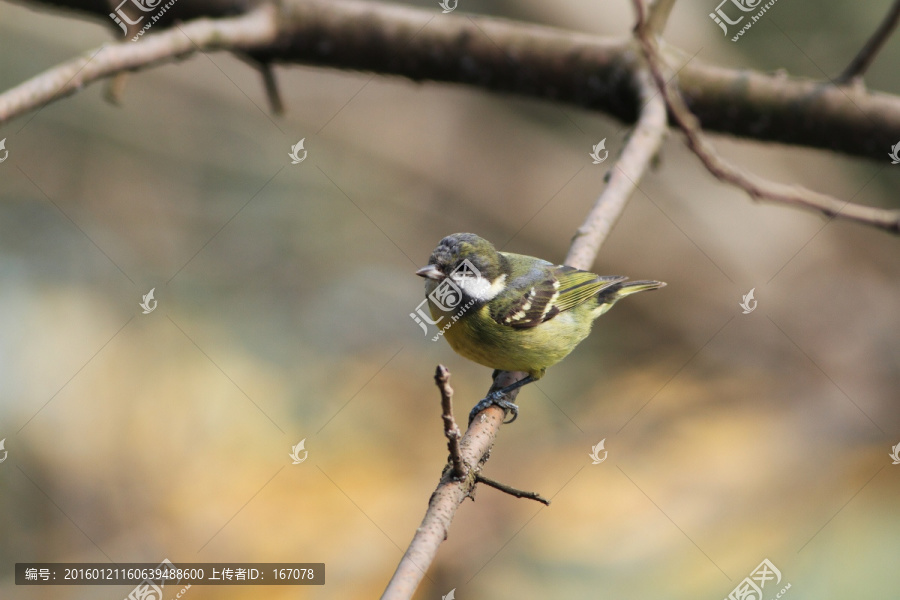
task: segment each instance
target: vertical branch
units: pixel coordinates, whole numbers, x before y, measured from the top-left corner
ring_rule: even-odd
[[[452,410],[452,403],[453,389],[449,386],[450,372],[444,365],[438,365],[434,378],[441,394],[442,416],[444,423],[444,433],[448,440],[448,447],[453,479],[461,479],[465,477],[467,469],[462,461],[459,441],[462,435],[455,421]]]
[[[608,184],[574,237],[564,264],[589,271],[599,251],[600,247],[623,212],[625,207],[661,146],[667,133],[667,117],[665,100],[657,91],[649,74],[643,72],[639,75],[640,95],[643,106],[637,125],[621,157],[612,168]]]

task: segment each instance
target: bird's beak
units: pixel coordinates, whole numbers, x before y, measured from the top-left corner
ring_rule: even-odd
[[[436,280],[441,280],[445,278],[445,275],[439,270],[437,266],[431,264],[417,270],[415,275],[425,278]]]

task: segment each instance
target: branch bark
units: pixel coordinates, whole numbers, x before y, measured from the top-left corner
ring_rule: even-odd
[[[633,82],[642,65],[632,39],[611,39],[488,17],[463,16],[403,6],[356,0],[281,0],[268,20],[234,18],[236,12],[256,13],[254,0],[200,0],[173,6],[172,17],[228,17],[229,27],[216,30],[214,38],[195,36],[193,22],[179,27],[197,43],[192,46],[176,36],[167,37],[168,51],[153,52],[137,48],[169,34],[154,27],[139,43],[124,42],[112,45],[87,64],[86,58],[48,71],[45,76],[62,69],[81,86],[121,70],[137,69],[199,51],[218,49],[238,50],[262,62],[302,63],[399,75],[412,79],[450,82],[568,103],[609,114],[627,123],[638,118],[639,91]],[[705,129],[753,139],[809,146],[879,159],[900,137],[900,97],[853,88],[839,88],[828,83],[712,66],[693,59],[679,74],[686,101]],[[61,91],[13,89],[0,97],[0,124],[75,90],[59,72]],[[107,4],[96,0],[34,0],[27,5],[45,4],[75,9],[98,18],[113,27]],[[29,103],[11,102],[11,96],[32,98]],[[18,88],[39,85],[33,79]],[[215,23],[207,23],[206,30],[217,29]]]

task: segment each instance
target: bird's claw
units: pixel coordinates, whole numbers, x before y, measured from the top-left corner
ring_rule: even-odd
[[[500,389],[489,394],[475,405],[469,415],[469,423],[471,423],[480,412],[491,406],[497,406],[512,414],[512,418],[503,423],[508,424],[514,422],[518,416],[519,406],[508,400],[503,400],[504,392]]]

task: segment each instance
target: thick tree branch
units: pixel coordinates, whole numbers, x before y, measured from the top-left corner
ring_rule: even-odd
[[[773,182],[742,170],[720,156],[702,133],[698,122],[688,109],[675,81],[668,84],[663,70],[665,66],[651,33],[646,29],[643,0],[633,0],[638,16],[638,23],[635,30],[658,88],[662,94],[675,120],[684,132],[690,148],[716,178],[744,189],[754,199],[766,200],[815,210],[829,217],[837,217],[876,227],[896,234],[900,233],[900,210],[889,210],[858,205],[798,186],[794,186]]]
[[[888,40],[900,21],[900,0],[895,0],[890,10],[871,37],[853,60],[835,81],[836,83],[845,84],[863,75],[867,70],[884,44]]]
[[[225,49],[241,51],[262,62],[297,62],[399,75],[413,79],[461,83],[488,89],[565,102],[607,113],[628,123],[636,120],[639,92],[633,81],[642,66],[631,39],[612,40],[568,31],[486,17],[475,17],[359,0],[279,0],[279,12],[268,21],[230,19],[230,28],[217,31],[215,39],[194,37],[193,22],[180,27],[197,42],[193,48],[174,37],[167,38],[168,50],[159,47],[153,52],[138,51],[137,47],[168,34],[155,27],[137,43],[123,42],[99,53],[88,67],[83,59],[48,71],[46,77],[59,70],[69,75],[58,83],[64,90],[12,90],[0,97],[0,123],[76,90],[66,82],[83,67],[76,79],[81,86],[121,70],[142,68],[198,50]],[[680,79],[687,103],[705,129],[748,138],[815,147],[878,159],[900,138],[900,97],[852,88],[838,88],[828,83],[711,66],[693,60],[680,71]],[[200,14],[216,17],[233,15],[257,3],[249,0],[200,0],[192,4],[175,4],[174,17],[193,18]],[[43,0],[46,4],[80,10],[110,24],[108,4],[94,0]],[[47,85],[45,76],[40,76],[18,88]],[[10,95],[32,99],[25,105],[10,101]]]
[[[471,423],[460,444],[462,460],[466,467],[466,477],[461,481],[452,477],[452,469],[445,469],[437,488],[430,499],[428,508],[422,522],[382,596],[382,600],[409,600],[437,554],[440,543],[445,539],[456,510],[466,497],[472,497],[476,484],[480,481],[514,495],[549,503],[535,493],[523,492],[483,478],[480,473],[505,417],[505,411],[492,405]],[[636,188],[664,138],[667,127],[664,103],[652,86],[649,74],[639,72],[635,86],[641,89],[641,98],[646,99],[636,131],[630,137],[605,191],[601,194],[572,244],[565,264],[589,270],[612,226]],[[525,373],[499,372],[490,390],[502,388],[524,377]],[[515,390],[506,398],[513,402],[519,390]]]

